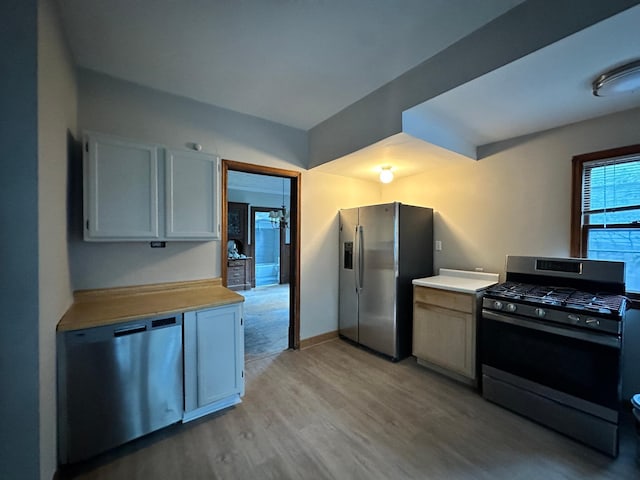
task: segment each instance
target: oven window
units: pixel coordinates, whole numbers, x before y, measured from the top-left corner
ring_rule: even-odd
[[[616,410],[619,404],[620,351],[614,348],[500,322],[482,318],[481,342],[482,363],[548,387]]]

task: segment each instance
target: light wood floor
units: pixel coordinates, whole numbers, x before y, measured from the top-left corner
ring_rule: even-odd
[[[639,479],[640,471],[635,462],[635,438],[630,415],[625,420],[620,457],[615,460],[485,401],[474,391],[417,365],[413,359],[394,364],[337,339],[302,351],[288,351],[247,364],[246,395],[242,404],[219,415],[185,425],[174,426],[135,442],[66,474],[62,478],[99,479],[382,479]]]

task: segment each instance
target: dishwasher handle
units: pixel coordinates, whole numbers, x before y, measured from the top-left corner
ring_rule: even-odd
[[[120,337],[134,334],[143,332],[147,330],[147,326],[143,324],[144,325],[132,325],[118,329],[114,330],[114,337]]]

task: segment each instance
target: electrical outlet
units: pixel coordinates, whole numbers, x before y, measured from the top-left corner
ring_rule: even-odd
[[[435,243],[435,250],[438,251],[442,251],[442,241],[438,240],[436,240]]]

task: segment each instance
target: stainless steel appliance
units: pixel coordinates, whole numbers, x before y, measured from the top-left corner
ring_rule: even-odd
[[[507,256],[506,282],[489,288],[484,295],[480,326],[482,377],[482,393],[485,398],[585,443],[612,456],[618,453],[619,408],[621,399],[621,363],[623,320],[625,309],[624,263],[581,259]]]
[[[339,210],[340,235],[339,316],[339,332],[340,336],[385,355],[396,361],[411,354],[412,313],[412,279],[433,275],[433,209],[406,205],[396,202],[386,204]]]
[[[59,459],[61,464],[71,463],[83,460],[116,446],[181,420],[183,411],[182,315],[138,320],[114,325],[59,333],[58,338],[59,357],[58,374],[59,434]]]

